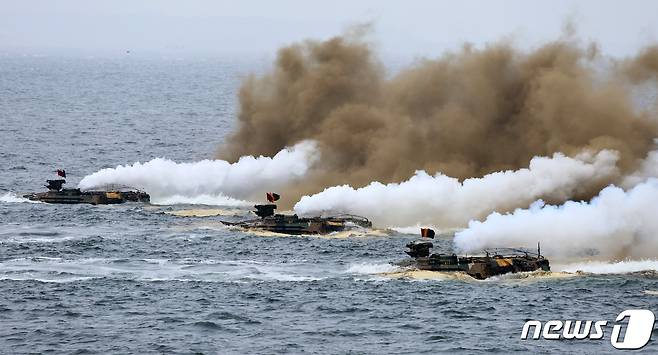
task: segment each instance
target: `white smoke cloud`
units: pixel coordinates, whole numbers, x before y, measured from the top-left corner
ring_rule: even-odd
[[[548,197],[565,200],[594,183],[603,181],[617,174],[616,163],[619,155],[613,151],[604,150],[596,154],[584,153],[572,159],[556,152],[552,157],[536,157],[531,160],[529,168],[512,171],[496,172],[480,178],[465,179],[461,184],[457,179],[437,173],[434,177],[420,170],[408,180],[401,183],[385,184],[374,182],[364,187],[355,189],[347,185],[331,187],[315,195],[305,196],[295,205],[294,209],[298,214],[307,215],[327,213],[350,213],[362,215],[372,219],[375,225],[382,227],[421,225],[432,224],[443,228],[456,227],[463,227],[472,219],[483,218],[493,211],[510,210],[521,205],[528,205],[533,201],[541,197]]]
[[[566,258],[587,256],[593,258],[612,260],[654,258],[658,255],[658,179],[652,178],[627,191],[615,186],[610,186],[602,190],[599,195],[589,202],[579,202],[569,201],[560,206],[544,205],[540,200],[527,209],[518,209],[510,214],[493,213],[482,222],[474,221],[470,222],[468,228],[456,234],[454,243],[459,250],[470,252],[480,250],[487,247],[508,246],[519,246],[534,247],[539,240],[543,252],[548,255]]]
[[[245,156],[232,164],[222,160],[206,160],[188,163],[178,163],[167,159],[157,158],[145,163],[135,163],[131,165],[104,169],[83,178],[78,186],[83,190],[89,190],[109,185],[123,185],[141,189],[149,193],[154,203],[186,203],[202,201],[204,204],[235,205],[235,201],[227,198],[248,199],[258,197],[265,192],[278,189],[303,177],[319,155],[316,142],[312,141],[303,141],[290,148],[283,149],[273,157],[262,157]]]
[[[655,150],[648,153],[647,157],[643,160],[638,170],[631,174],[625,177],[622,182],[621,186],[625,188],[631,188],[645,181],[649,178],[654,177],[658,177],[658,151]]]

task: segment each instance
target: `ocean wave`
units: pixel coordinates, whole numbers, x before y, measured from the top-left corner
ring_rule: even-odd
[[[299,263],[273,263],[245,260],[195,260],[143,259],[115,259],[91,258],[70,260],[36,256],[38,257],[12,259],[0,262],[0,279],[8,279],[20,281],[31,280],[49,282],[62,282],[67,280],[78,281],[101,278],[105,279],[136,280],[148,282],[173,281],[230,282],[278,281],[287,282],[302,282],[322,280],[328,275],[321,270],[315,270],[311,273],[307,264]]]
[[[96,235],[83,236],[79,235],[75,236],[63,236],[59,233],[55,232],[51,234],[24,232],[18,233],[11,231],[0,233],[1,238],[0,244],[29,244],[34,243],[39,244],[58,243],[62,243],[97,239],[98,240],[104,239]]]
[[[349,266],[345,273],[353,274],[370,275],[376,275],[378,274],[395,272],[400,270],[400,267],[387,263],[374,264],[372,263],[357,263]]]
[[[11,203],[40,203],[37,201],[32,201],[28,199],[11,192],[8,192],[1,196],[0,197],[0,202]]]
[[[163,213],[180,217],[204,217],[227,216],[242,216],[246,214],[245,210],[219,209],[215,208],[211,209],[190,209],[171,211],[166,211]]]
[[[25,276],[12,277],[8,276],[0,276],[0,281],[34,281],[44,283],[69,283],[82,281],[86,281],[99,278],[97,277],[70,277],[62,278],[32,277],[27,275]]]

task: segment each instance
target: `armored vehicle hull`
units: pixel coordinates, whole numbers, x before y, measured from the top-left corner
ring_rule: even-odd
[[[66,204],[78,204],[82,203],[93,204],[118,204],[126,202],[150,202],[150,197],[147,193],[140,191],[82,191],[76,188],[72,189],[65,189],[61,187],[66,181],[62,179],[57,180],[48,180],[46,187],[50,190],[43,192],[26,194],[23,197],[33,201],[38,201],[47,203]]]
[[[421,241],[423,242],[412,242],[406,245],[409,250],[405,252],[413,258],[403,261],[399,265],[407,267],[411,267],[423,270],[445,272],[463,272],[476,279],[485,279],[490,277],[509,273],[528,272],[536,271],[540,270],[545,271],[550,271],[550,266],[549,261],[538,253],[534,255],[527,251],[515,249],[494,249],[493,252],[485,251],[485,256],[464,256],[430,253],[429,251],[433,246],[431,242]],[[508,251],[507,255],[500,252],[503,250]]]
[[[372,228],[372,223],[367,219],[362,217],[349,215],[329,217],[312,217],[308,218],[295,215],[290,215],[274,214],[277,205],[267,204],[269,205],[256,205],[254,213],[262,218],[238,222],[221,221],[227,225],[236,226],[244,229],[266,231],[278,233],[294,235],[309,234],[325,234],[347,230],[351,228]]]
[[[87,191],[83,192],[78,189],[63,189],[59,191],[49,191],[45,192],[28,194],[23,197],[30,199],[28,200],[59,204],[78,204],[82,203],[93,204],[118,204],[126,202],[144,202],[148,203],[150,200],[150,196],[144,192],[138,191]]]
[[[342,231],[354,227],[359,227],[370,228],[372,225],[368,222],[351,218],[332,217],[326,218],[319,217],[307,218],[299,217],[296,215],[285,215],[277,214],[265,218],[239,222],[232,222],[222,221],[225,225],[230,225],[252,230],[259,230],[292,235],[311,234],[325,234]]]

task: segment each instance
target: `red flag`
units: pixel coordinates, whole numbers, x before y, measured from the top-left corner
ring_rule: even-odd
[[[429,228],[421,228],[421,237],[424,238],[434,239],[435,233],[435,231]]]
[[[280,197],[281,196],[276,193],[271,192],[267,192],[266,194],[267,200],[271,203],[275,202],[275,201],[279,200]]]
[[[56,171],[58,176],[66,178],[66,174],[65,170],[57,169],[57,171]]]

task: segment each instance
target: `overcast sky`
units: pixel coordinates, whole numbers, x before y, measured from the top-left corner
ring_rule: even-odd
[[[522,46],[531,46],[559,36],[566,19],[572,19],[582,40],[597,40],[605,53],[617,56],[630,54],[658,38],[658,1],[556,1],[390,1],[309,1],[281,0],[277,1],[159,0],[125,0],[103,1],[77,0],[0,0],[0,51],[35,53],[62,52],[83,53],[89,55],[111,55],[125,52],[164,55],[201,56],[221,54],[259,54],[272,53],[280,46],[306,38],[326,38],[338,34],[350,25],[367,22],[375,24],[371,39],[382,53],[403,56],[432,56],[446,49],[453,49],[465,42],[480,45],[503,38],[511,38]]]

